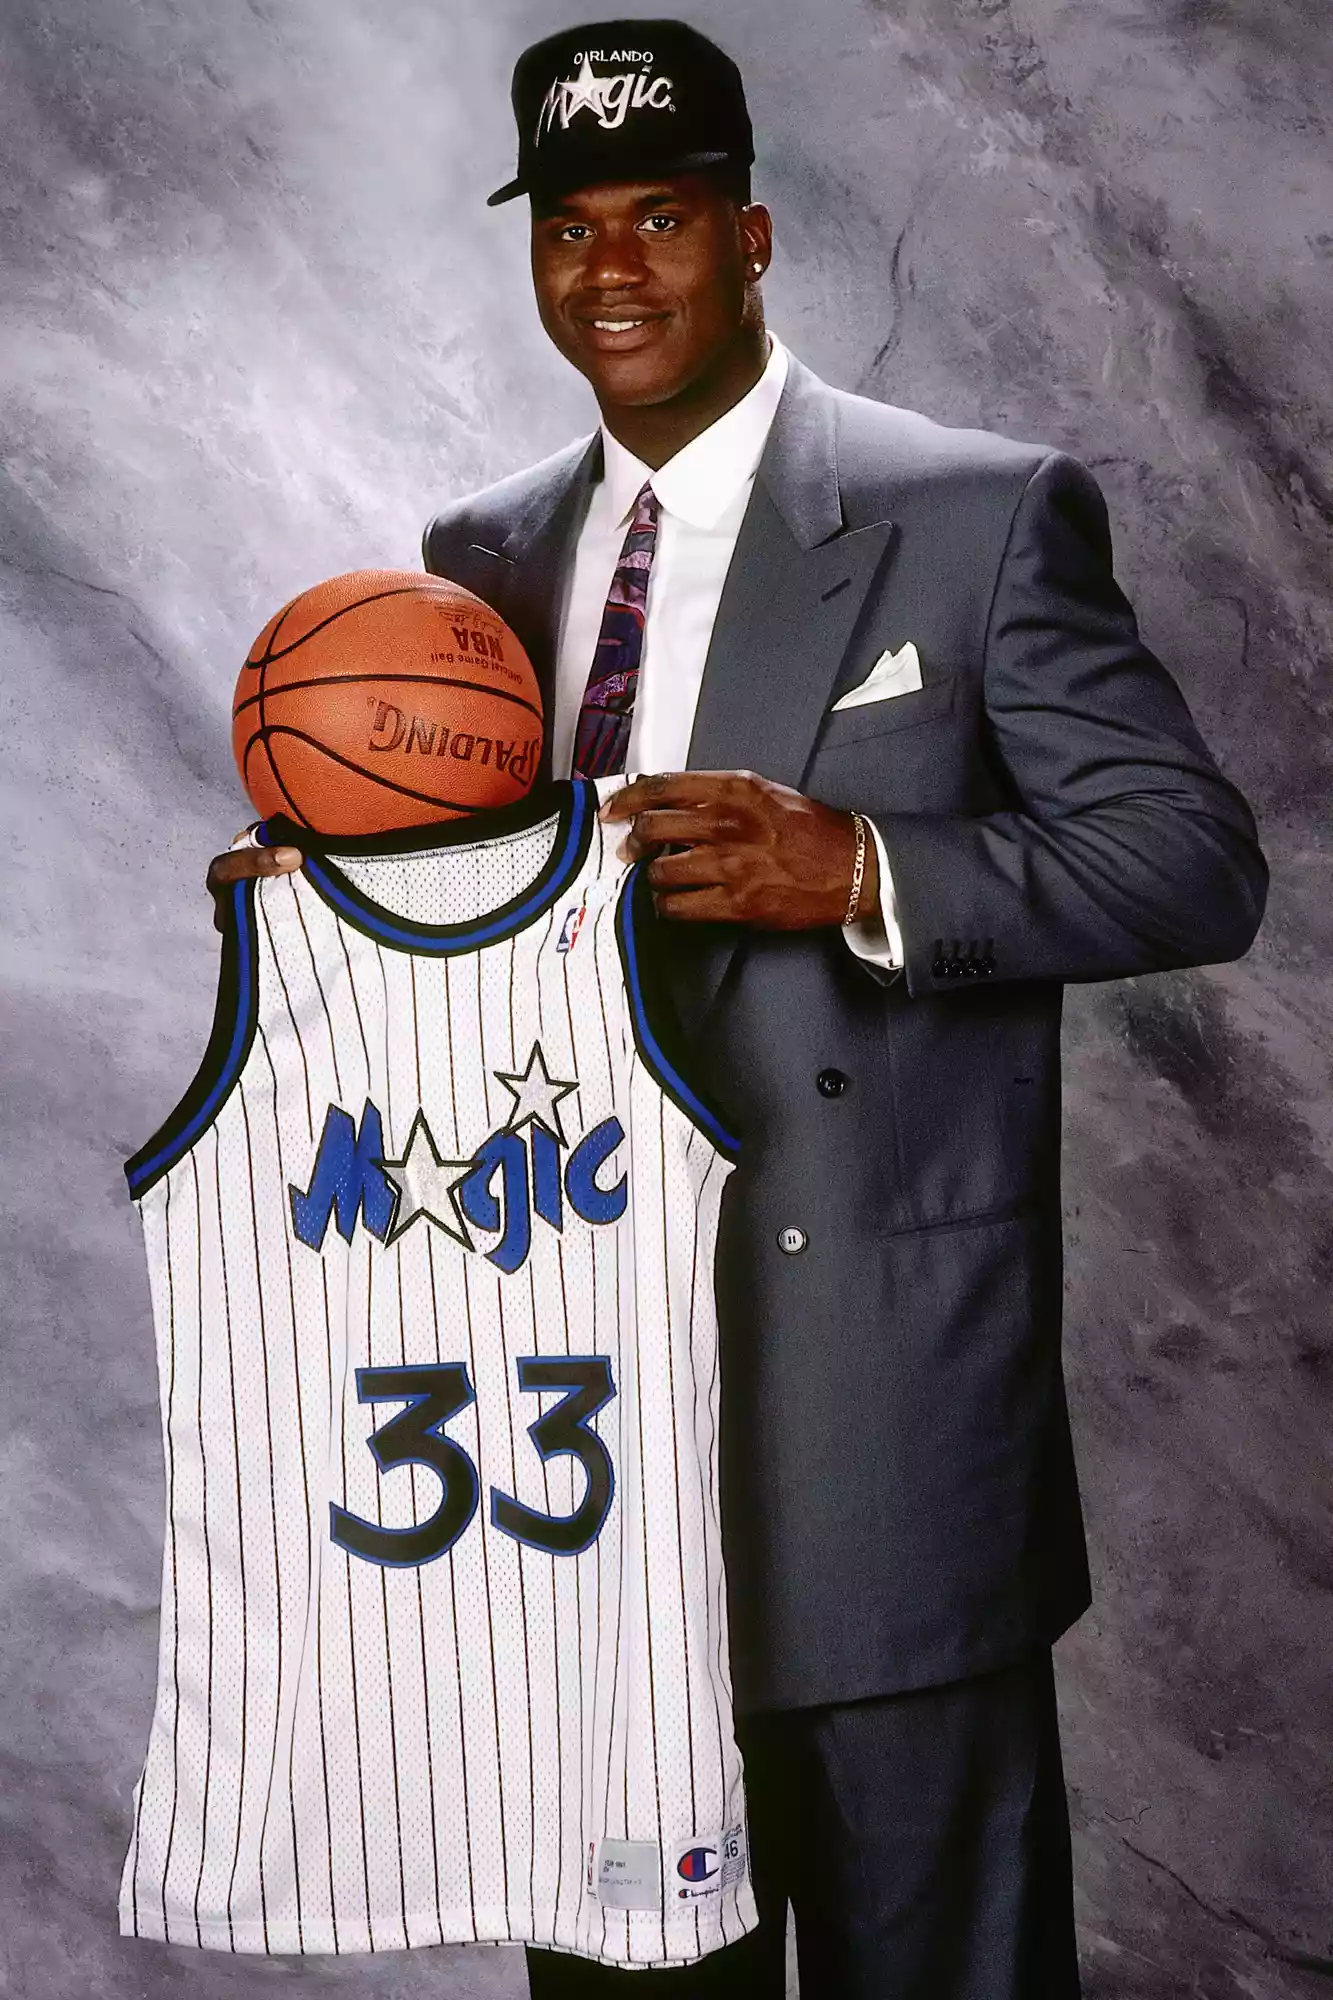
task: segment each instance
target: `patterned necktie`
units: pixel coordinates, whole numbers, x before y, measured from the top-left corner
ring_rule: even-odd
[[[645,483],[639,494],[614,575],[577,724],[572,764],[575,777],[593,778],[625,771],[642,648],[650,570],[656,539],[659,503],[650,483]]]

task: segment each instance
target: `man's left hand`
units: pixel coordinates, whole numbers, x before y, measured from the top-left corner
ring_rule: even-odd
[[[628,822],[623,854],[630,860],[652,857],[647,871],[658,912],[666,918],[747,924],[761,929],[796,930],[843,924],[853,877],[856,842],[853,814],[827,806],[750,772],[687,772],[637,778],[610,797],[599,815],[607,823]],[[873,839],[868,838],[858,912],[865,917],[878,901],[877,856]]]

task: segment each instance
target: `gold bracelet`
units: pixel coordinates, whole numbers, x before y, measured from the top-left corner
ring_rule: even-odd
[[[856,920],[860,899],[865,867],[867,835],[865,821],[860,813],[852,810],[855,831],[856,843],[852,883],[846,912],[842,921],[844,926],[849,926]]]

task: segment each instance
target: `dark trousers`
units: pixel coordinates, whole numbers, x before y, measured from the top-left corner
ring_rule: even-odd
[[[757,1929],[691,1967],[628,1972],[559,1952],[527,1948],[531,2000],[622,1995],[625,2000],[783,2000],[787,1906],[793,1910],[803,2000],[1075,2000],[1080,1992],[1073,1924],[1070,1840],[1050,1654],[1045,1648],[1030,1660],[965,1681],[846,1704],[738,1717],[737,1732],[745,1768],[752,1877],[760,1919]]]

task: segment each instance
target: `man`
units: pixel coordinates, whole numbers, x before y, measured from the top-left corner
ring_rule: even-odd
[[[596,435],[441,512],[425,532],[425,563],[492,602],[523,637],[547,691],[550,770],[670,772],[629,783],[606,809],[648,865],[688,1026],[746,1140],[724,1207],[717,1273],[723,1344],[722,1524],[759,1929],[693,1967],[628,1975],[554,1953],[528,1951],[532,1994],[780,1995],[789,1900],[806,2000],[1063,2000],[1079,1991],[1050,1646],[1090,1602],[1062,1376],[1059,1044],[1062,986],[1239,957],[1261,919],[1268,877],[1247,804],[1221,775],[1114,581],[1105,508],[1093,479],[1069,457],[833,391],[766,334],[758,285],[771,257],[771,217],[748,197],[753,143],[739,73],[717,47],[681,23],[632,20],[572,28],[526,51],[513,76],[520,170],[490,201],[529,194],[537,308],[555,346],[591,383],[603,419]],[[283,851],[220,858],[211,882],[300,862]]]

